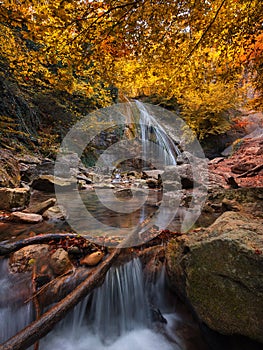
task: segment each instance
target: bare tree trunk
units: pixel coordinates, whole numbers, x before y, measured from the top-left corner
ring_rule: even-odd
[[[115,249],[105,261],[91,271],[89,276],[69,294],[57,304],[40,317],[40,318],[32,323],[0,346],[0,350],[24,350],[49,333],[53,328],[66,314],[70,310],[83,298],[103,282],[106,274],[109,269],[120,253],[121,249]]]
[[[4,244],[0,244],[0,256],[2,256],[7,255],[24,247],[30,245],[35,244],[39,244],[47,242],[51,240],[58,240],[68,238],[74,238],[79,236],[76,234],[68,234],[58,233],[56,234],[40,234],[33,237],[28,238],[20,240],[15,242]]]

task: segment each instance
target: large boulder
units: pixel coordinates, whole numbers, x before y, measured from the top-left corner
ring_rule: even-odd
[[[25,188],[0,188],[0,210],[9,210],[13,208],[23,208],[28,205],[30,198],[30,194],[29,189]]]
[[[222,214],[209,228],[202,231],[196,231],[184,236],[178,237],[169,244],[167,251],[167,270],[171,287],[190,304],[199,318],[212,329],[222,334],[231,335],[236,334],[245,336],[263,343],[263,249],[262,218],[253,218],[242,213],[229,211]]]

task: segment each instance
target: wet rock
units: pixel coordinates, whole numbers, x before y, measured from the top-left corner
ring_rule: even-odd
[[[156,322],[163,323],[167,324],[167,321],[158,308],[151,308],[151,318],[153,322]]]
[[[25,209],[23,212],[28,213],[42,214],[56,203],[56,199],[54,198],[50,198],[43,202],[32,205]]]
[[[61,190],[74,187],[74,185],[77,185],[75,181],[62,178],[56,177],[52,175],[41,175],[36,179],[32,181],[31,187],[36,190],[47,192],[51,192],[51,193],[55,192],[55,186],[57,191],[61,189]]]
[[[18,272],[31,271],[37,259],[41,259],[44,256],[48,256],[49,254],[49,245],[45,244],[34,244],[36,245],[32,245],[22,248],[16,252],[11,255],[9,261],[9,265],[12,272]]]
[[[19,166],[18,162],[10,151],[2,149],[0,149],[0,187],[9,187],[13,188],[15,187],[19,187],[21,178],[20,175]]]
[[[64,220],[66,217],[66,213],[64,209],[60,206],[59,206],[56,205],[46,210],[43,214],[43,218],[46,220],[56,221],[60,220]]]
[[[98,264],[103,258],[104,256],[103,252],[99,251],[98,251],[86,256],[80,260],[80,265],[94,266]]]
[[[34,224],[40,223],[43,220],[42,215],[30,213],[20,212],[14,212],[9,216],[8,221],[15,222],[27,223]]]
[[[5,210],[9,210],[13,208],[23,208],[28,205],[30,198],[30,194],[29,189],[25,188],[0,188],[0,209]]]
[[[51,255],[50,260],[50,265],[52,269],[56,275],[60,275],[70,270],[72,270],[73,266],[70,260],[67,252],[62,248],[59,248]]]
[[[225,212],[208,228],[198,232],[193,232],[175,239],[169,246],[167,253],[167,268],[170,285],[190,304],[201,321],[217,332],[230,335],[236,334],[245,336],[263,343],[263,250],[262,219],[254,218],[243,213],[231,212]]]

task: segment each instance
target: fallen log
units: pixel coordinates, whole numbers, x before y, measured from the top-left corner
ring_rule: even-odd
[[[45,313],[38,319],[19,332],[0,346],[0,350],[25,350],[52,330],[55,325],[66,315],[68,311],[72,309],[77,303],[94,289],[103,283],[105,277],[107,272],[120,253],[121,249],[115,249],[105,261],[101,263],[98,267],[93,269],[90,274],[74,291],[69,294],[57,304]]]
[[[57,233],[55,234],[41,234],[31,237],[17,241],[11,243],[1,244],[0,245],[0,256],[2,256],[7,255],[20,249],[26,246],[34,244],[41,244],[47,242],[51,240],[58,240],[68,238],[72,238],[79,237],[79,235],[70,233],[71,234]]]

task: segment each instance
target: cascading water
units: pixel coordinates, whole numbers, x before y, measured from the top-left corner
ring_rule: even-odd
[[[135,259],[125,264],[117,267],[112,267],[108,272],[103,285],[96,290],[77,306],[58,327],[41,342],[40,350],[56,350],[63,347],[63,349],[68,350],[108,349],[109,350],[134,350],[159,349],[161,346],[163,350],[181,350],[185,348],[176,337],[168,339],[155,329],[152,319],[152,306],[148,292],[156,295],[156,291],[153,290],[149,291],[143,275],[143,271],[141,263],[139,259]],[[160,284],[164,283],[163,271],[154,285],[163,288]],[[159,328],[165,328],[170,326],[161,324]],[[154,306],[159,308],[159,304]]]
[[[9,260],[5,259],[0,261],[0,325],[1,323],[0,332],[0,343],[4,342],[30,323],[33,319],[33,310],[32,303],[24,303],[23,296],[23,289],[27,295],[26,290],[28,284],[28,279],[25,274],[21,274],[18,278],[9,274],[8,269],[8,261]]]
[[[156,161],[161,160],[162,166],[172,165],[176,165],[176,157],[180,155],[181,153],[177,146],[174,143],[160,124],[156,119],[153,114],[148,111],[144,104],[139,101],[135,102],[140,114],[140,119],[139,121],[141,134],[142,152],[142,157],[144,160],[153,159]]]

